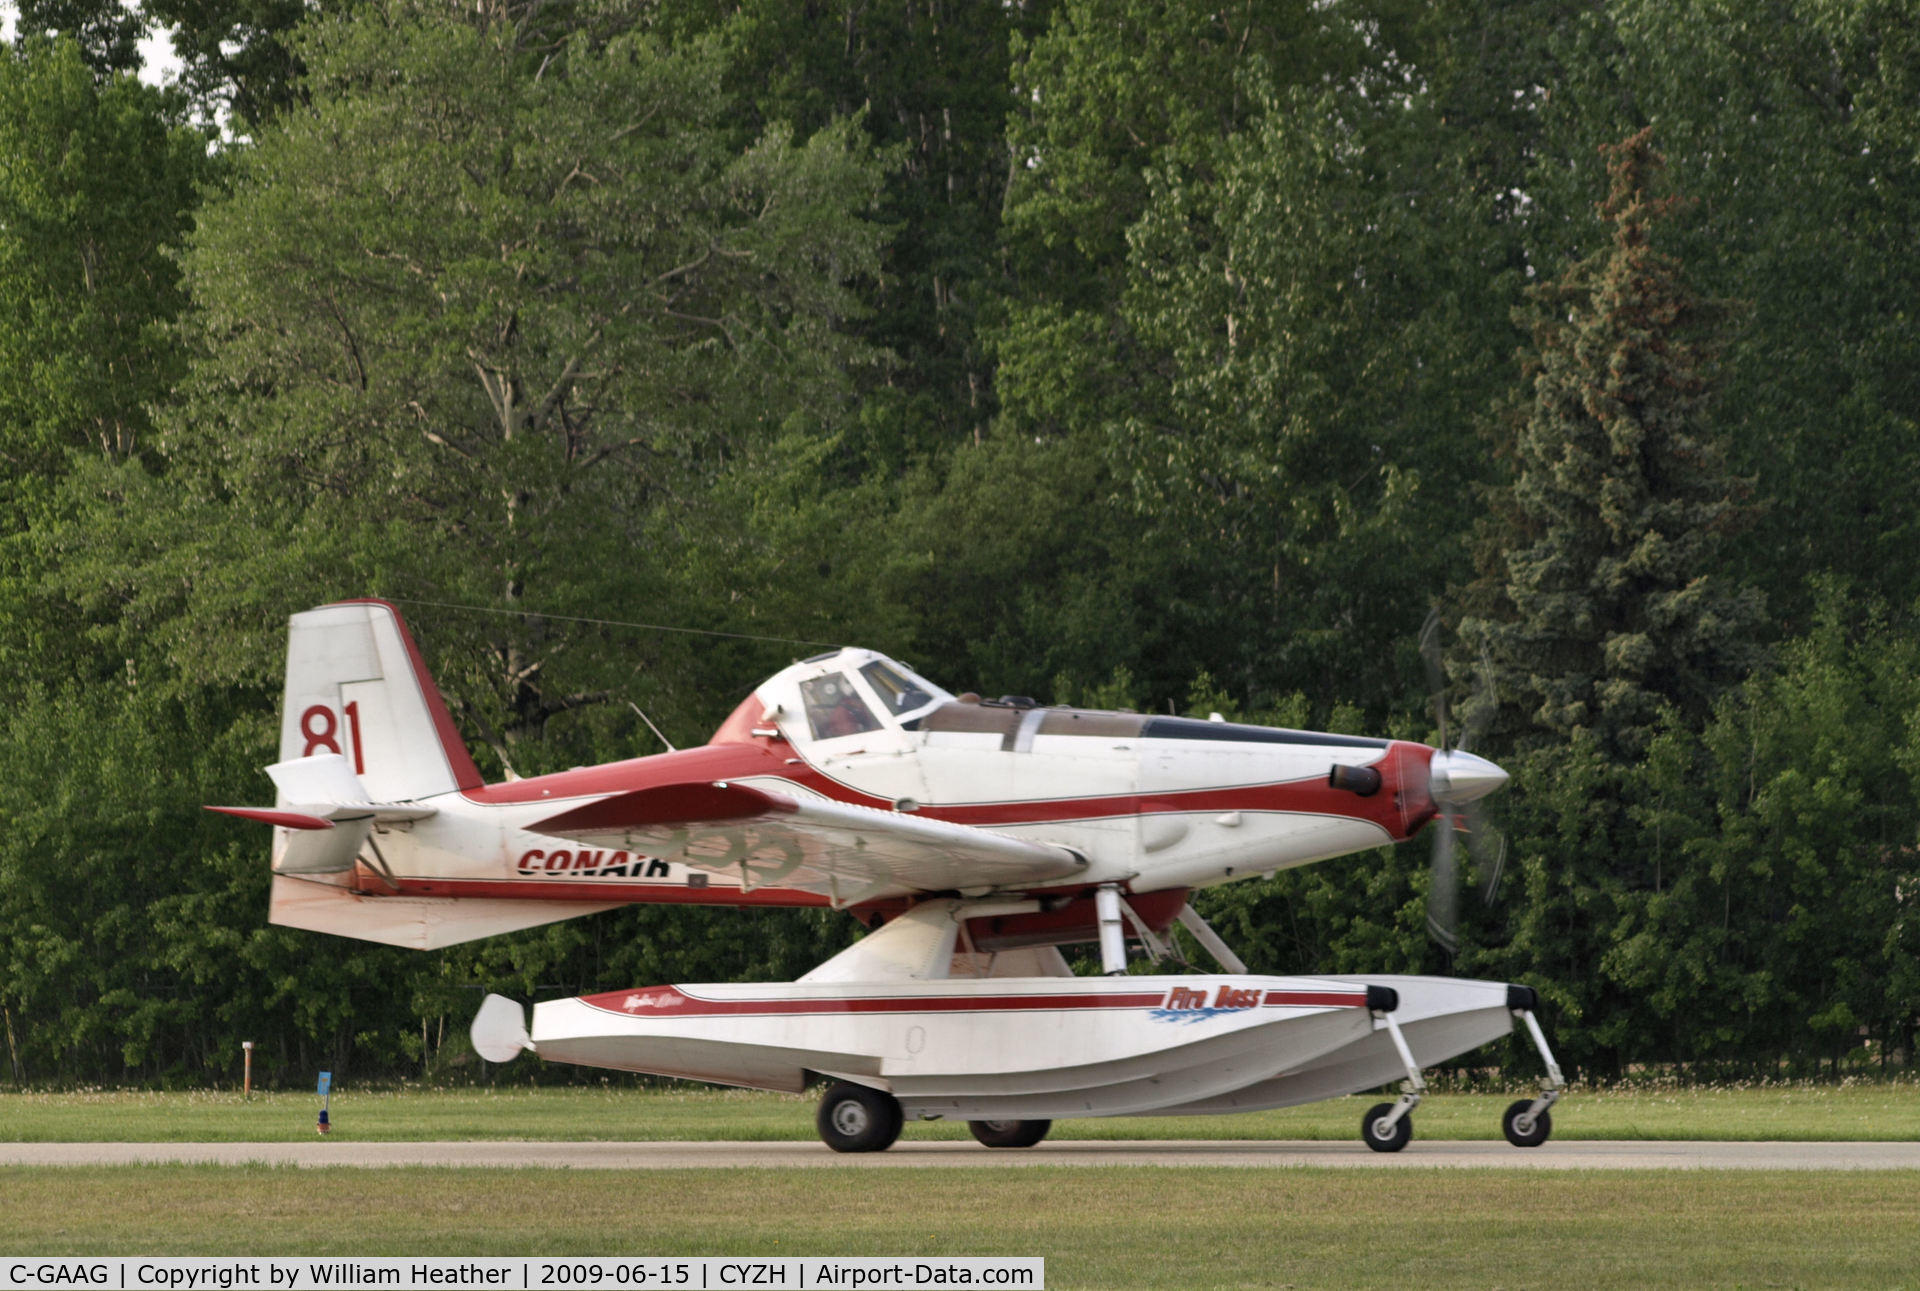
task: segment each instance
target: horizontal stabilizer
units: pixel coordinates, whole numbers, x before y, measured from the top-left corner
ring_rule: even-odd
[[[275,835],[273,869],[285,874],[340,874],[352,869],[374,825],[416,821],[438,814],[434,807],[402,803],[372,803],[340,754],[324,754],[275,764],[265,769],[277,785],[277,804],[271,808],[208,805],[205,809],[295,832]]]
[[[272,764],[264,769],[276,786],[278,800],[283,803],[291,802],[347,804],[368,804],[370,799],[342,754],[330,753],[299,758]]]
[[[276,785],[278,807],[336,822],[366,818],[382,823],[414,821],[437,815],[437,808],[409,803],[371,802],[358,778],[352,772],[344,755],[322,754],[274,764],[264,769]],[[245,813],[224,808],[232,814]]]
[[[898,811],[886,811],[816,798],[799,798],[730,782],[694,782],[616,794],[533,824],[534,831],[600,846],[637,849],[711,873],[738,874],[747,889],[770,884],[822,894],[840,906],[909,892],[1015,886],[1071,876],[1087,863],[1070,849]]]
[[[296,830],[331,830],[334,824],[324,817],[295,811],[261,808],[207,805],[203,809],[268,824],[281,828]]]

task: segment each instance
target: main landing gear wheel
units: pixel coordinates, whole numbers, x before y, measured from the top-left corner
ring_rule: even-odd
[[[1502,1126],[1506,1139],[1515,1147],[1536,1147],[1545,1142],[1551,1134],[1552,1124],[1550,1114],[1545,1108],[1536,1114],[1528,1115],[1535,1100],[1522,1099],[1511,1104],[1503,1115]]]
[[[1398,1152],[1411,1140],[1413,1129],[1410,1114],[1403,1116],[1396,1122],[1387,1125],[1387,1118],[1394,1109],[1395,1103],[1381,1103],[1370,1108],[1363,1118],[1362,1137],[1368,1147],[1377,1152]]]
[[[968,1127],[977,1141],[990,1148],[1028,1148],[1038,1143],[1050,1132],[1051,1120],[974,1120],[968,1122]]]
[[[817,1130],[824,1143],[834,1151],[846,1153],[880,1151],[892,1145],[898,1137],[904,1121],[899,1102],[887,1093],[850,1082],[838,1082],[829,1087],[821,1101],[816,1119]]]

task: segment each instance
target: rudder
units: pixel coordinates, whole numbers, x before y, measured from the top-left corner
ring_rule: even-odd
[[[291,616],[279,757],[282,763],[329,753],[341,754],[370,796],[380,801],[405,802],[481,786],[483,782],[395,606],[379,600],[358,600],[327,605]]]

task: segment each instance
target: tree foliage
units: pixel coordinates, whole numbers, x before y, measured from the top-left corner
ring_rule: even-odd
[[[167,330],[186,302],[171,251],[192,227],[197,185],[211,177],[203,139],[170,123],[164,96],[128,76],[95,77],[75,41],[31,38],[0,52],[0,243],[0,449],[12,478],[56,472],[72,450],[123,461],[149,445],[151,407],[167,399],[184,371],[184,353]]]
[[[231,196],[207,209],[184,263],[198,305],[190,333],[199,355],[169,429],[167,497],[197,513],[191,540],[160,551],[158,532],[184,518],[159,514],[155,529],[104,535],[69,565],[76,597],[122,601],[122,622],[168,620],[178,632],[230,637],[234,620],[267,624],[319,588],[379,585],[396,595],[579,615],[612,601],[643,606],[674,602],[679,549],[708,532],[704,507],[718,477],[786,436],[827,440],[846,417],[849,374],[868,354],[843,328],[858,306],[849,282],[873,272],[878,233],[867,220],[878,175],[844,122],[799,142],[778,126],[742,148],[730,142],[719,47],[709,40],[673,51],[633,29],[598,44],[587,31],[552,49],[509,22],[434,20],[431,9],[398,2],[313,28],[302,48],[313,106],[264,132],[237,165]],[[558,664],[566,638],[509,617],[475,630],[484,643],[451,691],[498,756],[604,688]],[[261,533],[280,535],[232,585],[218,574]],[[152,481],[128,473],[89,481],[96,490],[152,497]],[[187,634],[173,648],[203,649]]]

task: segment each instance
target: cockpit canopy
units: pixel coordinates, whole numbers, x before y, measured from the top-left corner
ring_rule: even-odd
[[[887,727],[912,730],[929,710],[953,699],[951,694],[898,662],[869,650],[849,648],[810,658],[772,680],[771,688],[788,679],[795,687],[809,736],[816,741],[877,731]]]

